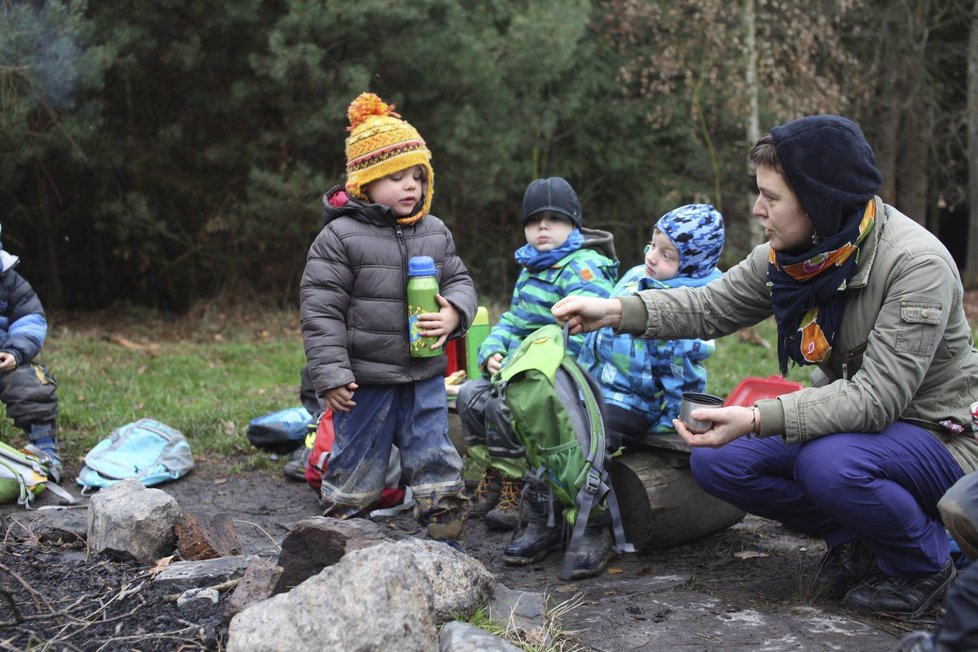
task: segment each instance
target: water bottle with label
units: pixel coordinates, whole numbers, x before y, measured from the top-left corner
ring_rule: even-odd
[[[439,289],[437,278],[437,272],[433,259],[428,256],[417,256],[410,258],[408,267],[407,304],[409,324],[409,349],[411,357],[431,357],[443,354],[444,348],[432,349],[433,345],[438,341],[438,337],[424,337],[419,334],[417,319],[420,314],[439,312],[440,307],[436,299]]]

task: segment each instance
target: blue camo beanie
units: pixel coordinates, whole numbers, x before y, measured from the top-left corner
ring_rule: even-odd
[[[680,259],[678,276],[701,278],[707,276],[716,268],[723,248],[725,237],[724,221],[721,214],[714,206],[707,204],[690,204],[675,209],[663,215],[654,226],[669,238],[679,254]]]
[[[543,212],[550,212],[561,216],[572,222],[576,228],[582,227],[582,213],[580,203],[577,195],[570,183],[560,177],[553,177],[542,179],[536,179],[529,184],[525,192],[522,204],[521,216],[524,227],[530,219]]]
[[[838,234],[845,219],[873,198],[882,183],[882,175],[875,166],[875,154],[858,125],[845,117],[834,115],[814,115],[793,120],[770,130],[785,179],[797,196],[801,206],[814,225],[817,236],[822,239]]]

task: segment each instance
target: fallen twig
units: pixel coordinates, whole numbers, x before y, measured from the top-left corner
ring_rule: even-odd
[[[19,575],[8,567],[3,564],[0,564],[0,570],[1,570],[7,573],[12,577],[28,591],[32,598],[38,611],[42,610],[42,605],[47,608],[49,612],[53,612],[54,610],[46,599],[41,595],[27,582]]]
[[[259,524],[249,521],[234,519],[232,523],[241,523],[251,525],[258,529],[261,532],[271,541],[278,551],[281,551],[281,547],[279,543],[263,528]]]

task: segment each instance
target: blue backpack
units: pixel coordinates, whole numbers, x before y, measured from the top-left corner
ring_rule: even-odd
[[[109,436],[98,443],[85,457],[85,464],[79,473],[76,481],[85,491],[107,487],[127,478],[135,478],[145,485],[150,486],[179,478],[191,470],[194,464],[188,441],[182,433],[167,425],[152,419],[141,419],[116,429]]]

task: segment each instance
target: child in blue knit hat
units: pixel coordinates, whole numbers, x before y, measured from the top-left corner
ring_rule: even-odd
[[[676,431],[671,421],[678,416],[681,395],[686,392],[704,392],[707,376],[703,362],[716,350],[713,340],[689,339],[663,340],[639,338],[626,334],[617,334],[609,327],[588,334],[578,361],[592,374],[602,387],[605,403],[606,437],[612,449],[652,433]],[[655,225],[651,241],[645,248],[645,261],[625,273],[614,289],[612,296],[630,295],[641,290],[702,286],[721,276],[717,266],[725,239],[724,220],[717,209],[707,204],[690,204],[675,209],[662,216]]]
[[[34,452],[45,461],[49,477],[59,483],[63,469],[58,453],[56,421],[59,409],[55,381],[44,366],[34,361],[45,343],[47,325],[44,309],[32,286],[14,270],[20,258],[2,249],[0,244],[0,399],[6,407],[6,412],[17,427],[25,431]]]

